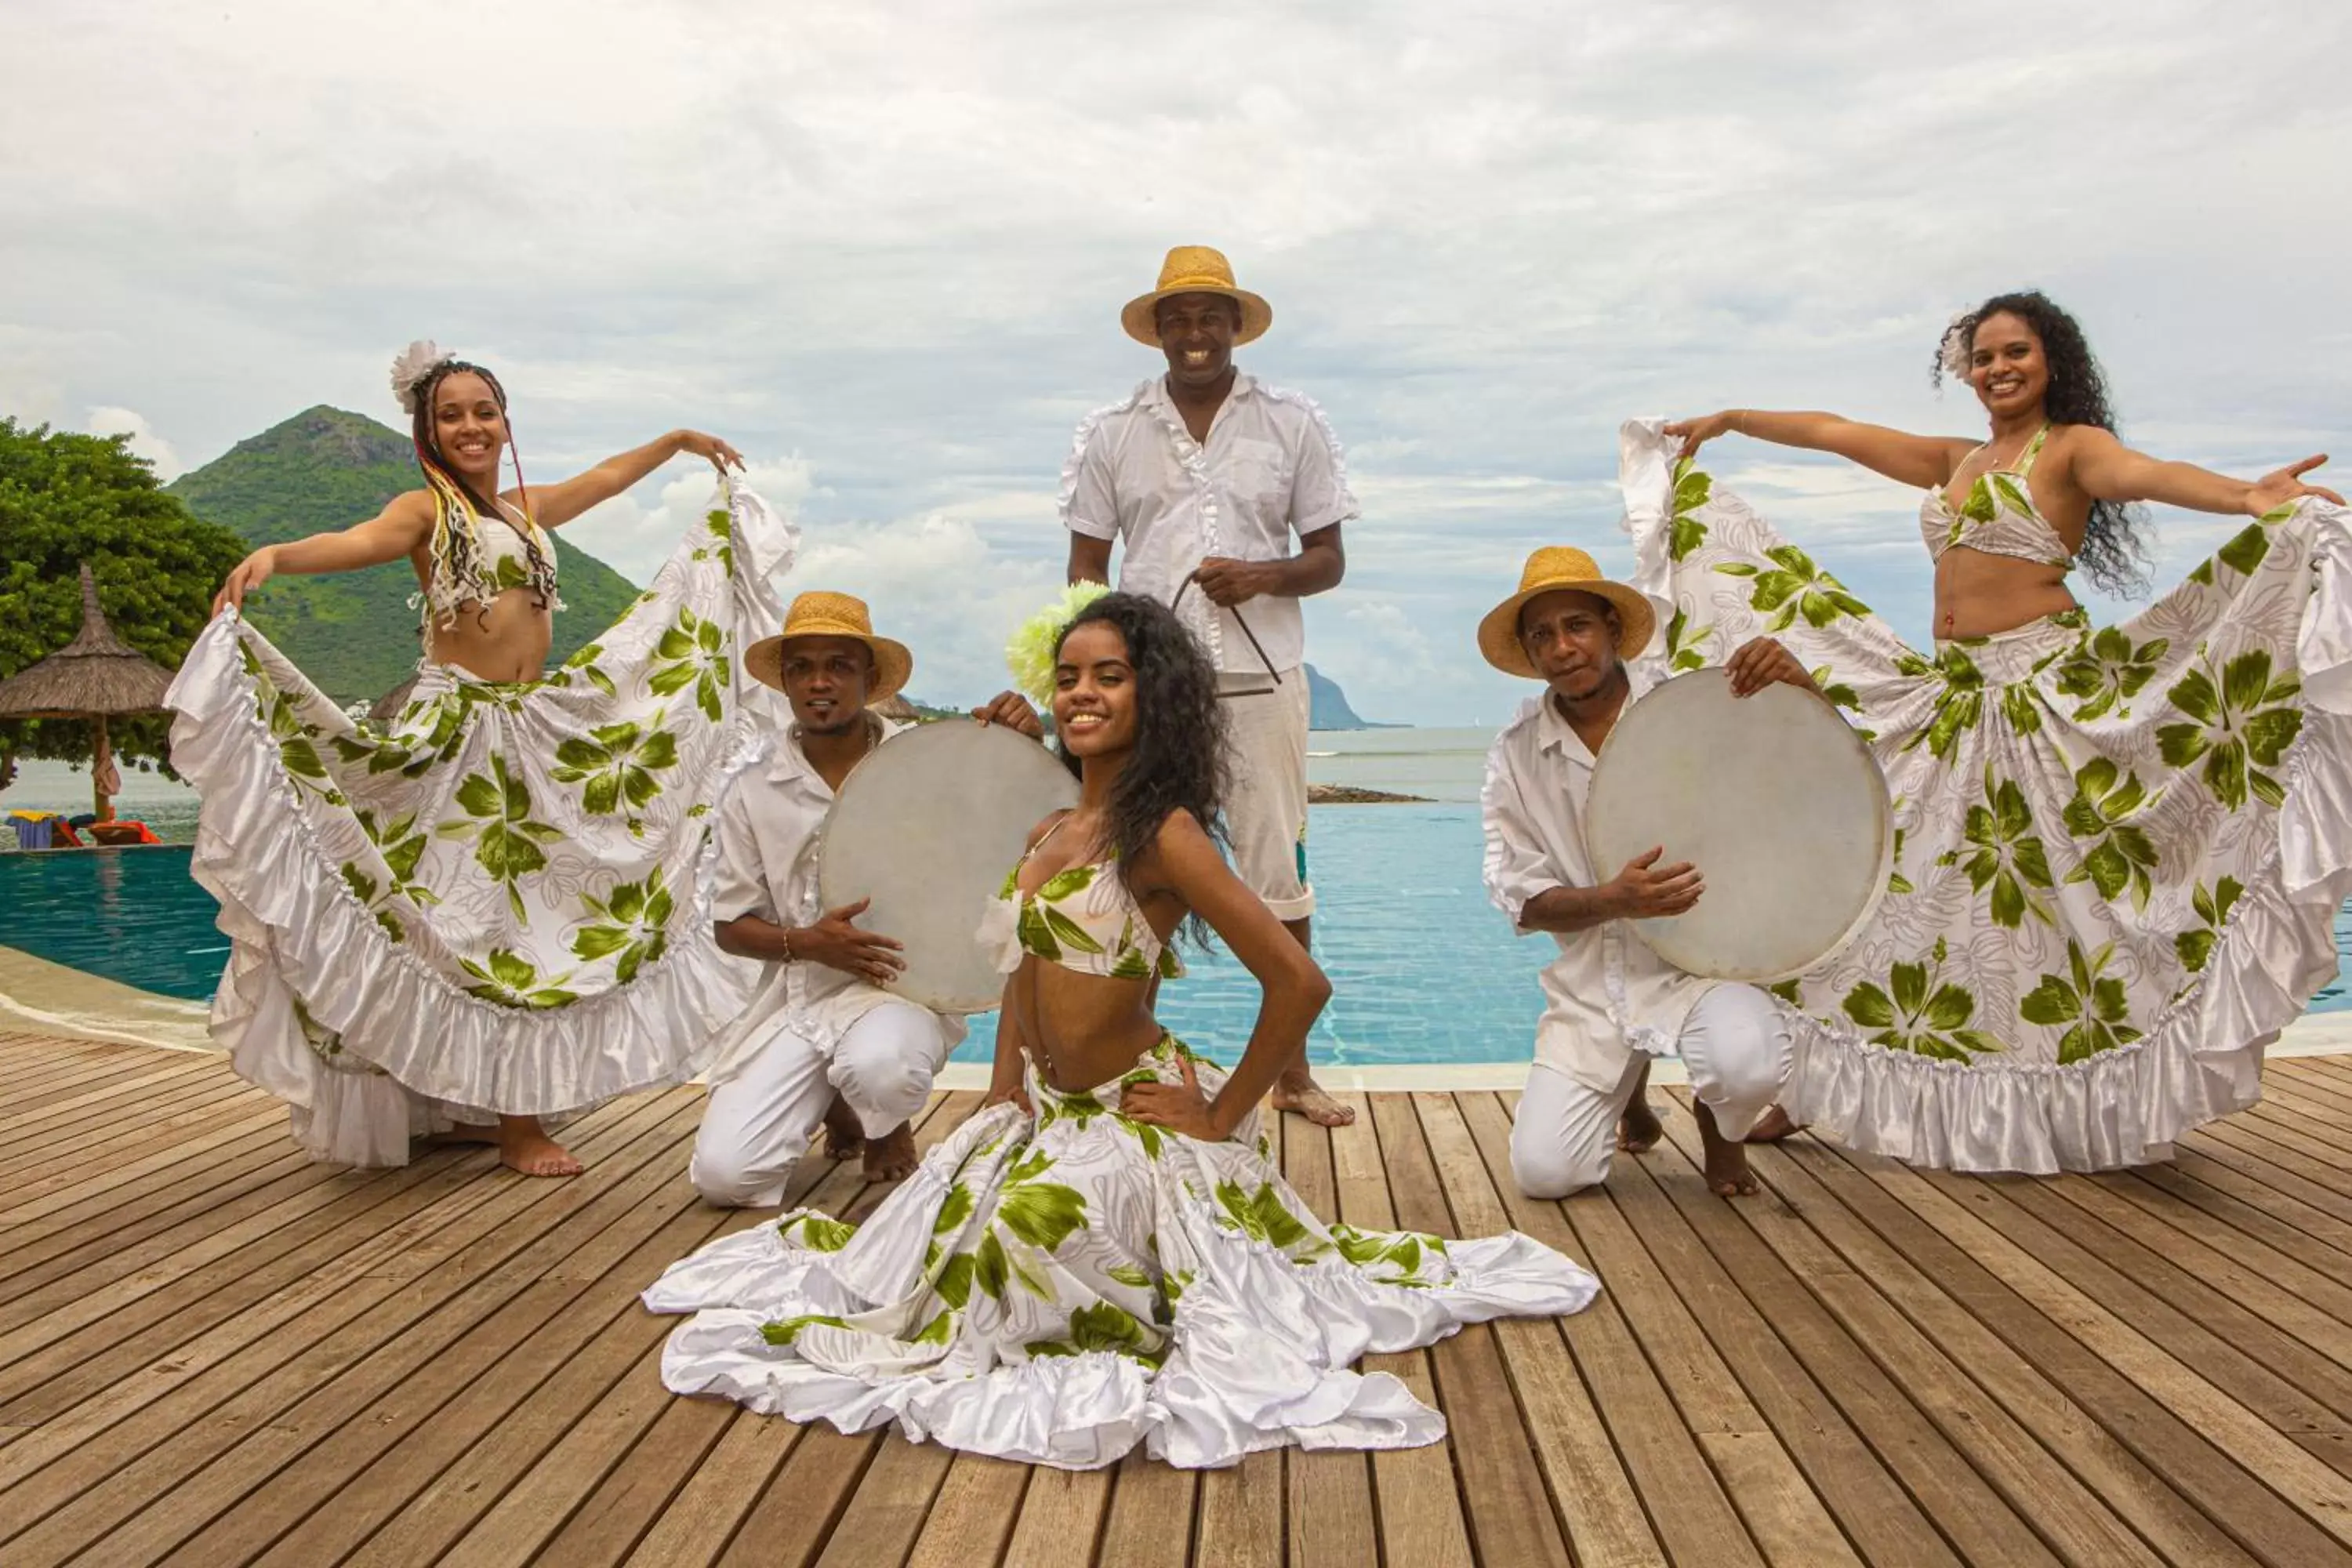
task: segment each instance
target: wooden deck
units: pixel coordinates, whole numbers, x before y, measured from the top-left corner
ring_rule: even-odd
[[[1511,1097],[1480,1093],[1372,1096],[1357,1128],[1329,1136],[1291,1120],[1281,1150],[1291,1180],[1324,1216],[1469,1236],[1514,1225],[1589,1263],[1606,1289],[1580,1316],[1477,1327],[1427,1352],[1380,1359],[1448,1412],[1449,1443],[1397,1454],[1263,1453],[1233,1470],[1191,1475],[1138,1460],[1096,1474],[1034,1470],[877,1435],[851,1437],[666,1394],[656,1372],[666,1321],[642,1312],[635,1295],[664,1265],[748,1217],[703,1207],[682,1174],[701,1096],[686,1089],[610,1106],[572,1130],[590,1173],[569,1183],[509,1178],[480,1151],[438,1152],[399,1173],[345,1174],[305,1163],[285,1137],[281,1111],[214,1058],[0,1037],[0,1563],[137,1564],[1725,1564],[2352,1563],[2352,1058],[2274,1063],[2264,1105],[2190,1139],[2174,1167],[2092,1179],[1980,1181],[1919,1173],[1799,1139],[1757,1156],[1767,1195],[1734,1205],[1706,1196],[1695,1171],[1696,1129],[1678,1108],[1667,1143],[1566,1205],[1521,1200],[1504,1163]],[[854,1173],[812,1159],[796,1197],[853,1215],[877,1201]],[[977,1098],[938,1100],[921,1130],[936,1140]]]

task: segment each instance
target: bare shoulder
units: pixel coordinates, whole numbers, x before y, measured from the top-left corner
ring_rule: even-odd
[[[1024,845],[1024,852],[1034,850],[1041,842],[1073,814],[1071,808],[1060,808],[1051,813],[1034,826],[1027,837]]]

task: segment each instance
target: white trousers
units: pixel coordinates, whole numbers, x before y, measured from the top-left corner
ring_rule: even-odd
[[[1711,988],[1689,1013],[1676,1044],[1696,1099],[1708,1106],[1724,1138],[1742,1139],[1777,1099],[1790,1072],[1792,1045],[1786,1020],[1770,996],[1752,986],[1727,983]],[[1526,1195],[1539,1198],[1559,1198],[1604,1181],[1614,1152],[1617,1126],[1651,1058],[1636,1050],[1616,1089],[1602,1094],[1543,1062],[1533,1063],[1511,1131],[1510,1156],[1514,1179]]]
[[[705,1200],[725,1206],[780,1205],[792,1172],[807,1149],[836,1090],[855,1112],[868,1137],[882,1137],[910,1119],[924,1102],[950,1047],[938,1016],[915,1005],[895,1001],[877,1005],[846,1028],[829,1052],[785,1023],[740,1071],[711,1089],[690,1161],[689,1177]]]
[[[1253,677],[1221,677],[1221,688],[1244,687],[1220,698],[1228,723],[1228,786],[1223,810],[1234,873],[1284,922],[1310,918],[1316,902],[1303,874],[1302,847],[1307,820],[1307,773],[1310,703],[1304,668],[1285,671],[1280,686],[1266,691],[1247,690]]]

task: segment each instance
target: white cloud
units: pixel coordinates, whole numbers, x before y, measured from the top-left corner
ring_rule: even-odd
[[[170,444],[157,435],[144,416],[126,407],[100,406],[89,409],[85,424],[88,433],[98,436],[128,435],[128,448],[132,454],[148,461],[161,482],[169,483],[186,468]]]
[[[228,10],[124,0],[104,8],[19,6],[0,64],[0,142],[27,150],[0,179],[0,412],[61,422],[81,408],[132,409],[194,460],[321,400],[385,416],[384,361],[425,334],[501,369],[532,478],[551,478],[682,425],[806,464],[797,505],[814,554],[961,542],[982,595],[1052,586],[1063,548],[1050,501],[1073,424],[1154,369],[1114,320],[1173,242],[1220,243],[1277,314],[1248,368],[1315,395],[1344,439],[1367,515],[1350,530],[1348,586],[1310,610],[1310,655],[1356,687],[1375,645],[1356,597],[1397,606],[1427,638],[1433,675],[1381,696],[1383,719],[1499,718],[1513,689],[1476,662],[1466,631],[1537,542],[1576,542],[1622,571],[1613,454],[1621,418],[1731,405],[1827,407],[1903,426],[1965,434],[1979,423],[1965,395],[1930,391],[1926,371],[1951,311],[1998,289],[2040,283],[2081,311],[2116,385],[2127,438],[2245,474],[2338,441],[2348,422],[2352,108],[2340,93],[2281,86],[2279,59],[2323,75],[2352,40],[2345,8],[2084,0],[2053,30],[2047,5],[1987,0],[1958,35],[1944,10],[1824,0],[1801,12],[1723,3],[1195,7],[1174,32],[1161,10],[1094,0],[970,7],[923,0],[782,9],[740,0],[421,0],[390,10],[250,0]],[[1910,496],[1832,466],[1727,442],[1724,458],[1769,515],[1911,634],[1925,635],[1928,578]],[[576,535],[639,577],[667,552],[683,479],[666,476]],[[988,674],[980,605],[915,597],[941,615],[940,681]],[[529,60],[531,90],[484,93],[472,73],[416,64],[453,38],[474,58]],[[2163,520],[2161,573],[2219,527]],[[1168,38],[1214,70],[1170,70]]]
[[[674,551],[688,527],[701,517],[715,494],[716,478],[707,464],[698,461],[674,463],[628,492],[583,513],[563,529],[565,540],[598,557],[636,584],[647,584]],[[796,512],[814,490],[811,464],[795,457],[749,461],[742,479],[784,516]],[[656,499],[649,507],[639,497],[653,486],[658,486]]]

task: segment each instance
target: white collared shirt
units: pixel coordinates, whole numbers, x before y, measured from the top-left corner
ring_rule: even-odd
[[[1194,442],[1159,376],[1080,423],[1064,469],[1059,509],[1066,528],[1088,537],[1126,542],[1118,587],[1171,604],[1187,577],[1208,557],[1266,562],[1292,556],[1291,541],[1359,516],[1358,504],[1347,486],[1340,446],[1318,407],[1306,397],[1238,374],[1202,444]],[[1184,594],[1178,614],[1203,640],[1221,671],[1263,676],[1266,669],[1234,621],[1234,610],[1212,605],[1197,585]],[[1266,595],[1237,607],[1276,672],[1287,672],[1304,662],[1303,617],[1297,597]]]
[[[712,886],[711,919],[719,924],[750,914],[780,926],[807,926],[824,915],[820,888],[822,827],[836,795],[803,752],[796,728],[768,741],[766,752],[748,764],[721,799],[715,835],[718,851]],[[706,1077],[713,1086],[733,1077],[769,1038],[773,1026],[781,1021],[829,1049],[842,1032],[876,1005],[896,999],[891,993],[824,963],[801,961],[765,963],[758,991],[746,1009],[729,1027]],[[961,1018],[940,1015],[952,1047],[967,1032]],[[908,728],[876,716],[883,730],[876,749]]]
[[[1486,884],[1493,901],[1517,926],[1527,903],[1552,887],[1592,888],[1607,881],[1622,868],[1592,865],[1581,819],[1596,759],[1545,692],[1525,703],[1490,749],[1482,794]],[[1672,1054],[1689,1011],[1715,983],[1677,970],[1660,958],[1620,920],[1580,931],[1552,934],[1560,952],[1540,975],[1546,1004],[1535,1040],[1535,1058],[1601,1094],[1616,1089],[1636,1049],[1654,1055]],[[1627,709],[1664,677],[1656,659],[1629,663]]]

